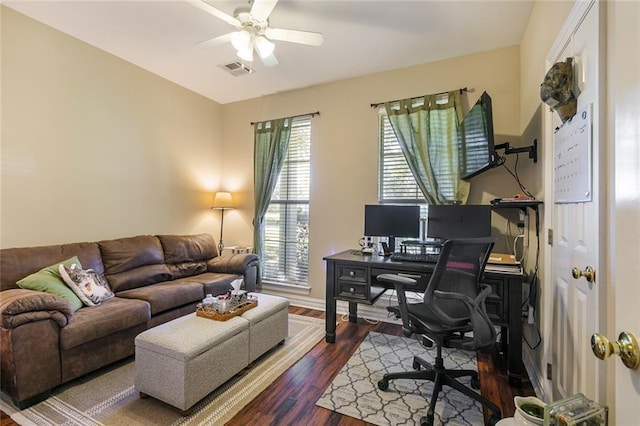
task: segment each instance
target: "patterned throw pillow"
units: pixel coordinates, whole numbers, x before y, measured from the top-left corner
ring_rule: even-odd
[[[76,264],[69,266],[62,264],[59,267],[59,271],[65,283],[80,299],[87,306],[99,306],[103,301],[113,297],[114,295],[104,278],[91,269],[84,270]]]

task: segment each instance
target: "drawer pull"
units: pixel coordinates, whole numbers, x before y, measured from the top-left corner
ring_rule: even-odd
[[[349,290],[351,293],[355,293],[355,289],[352,287],[351,286]]]
[[[349,274],[352,278],[353,277],[355,276],[355,272],[354,271],[350,271]]]

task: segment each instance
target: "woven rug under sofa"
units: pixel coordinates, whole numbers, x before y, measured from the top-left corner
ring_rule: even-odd
[[[178,410],[153,398],[141,399],[134,387],[134,364],[133,357],[57,388],[50,398],[23,411],[16,410],[4,394],[0,402],[0,408],[20,425],[77,425],[81,426],[106,425],[186,425],[225,424],[237,413],[324,338],[324,320],[289,313],[289,335],[284,345],[278,346],[259,359],[240,375],[233,378],[196,404],[191,415],[183,417]]]

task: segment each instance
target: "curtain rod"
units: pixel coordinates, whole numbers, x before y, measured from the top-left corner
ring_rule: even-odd
[[[296,118],[308,116],[311,116],[312,118],[317,115],[320,115],[320,112],[318,111],[310,113],[309,113],[292,116],[286,118]],[[253,125],[257,124],[257,122],[252,122],[250,123],[253,127]],[[270,121],[268,120],[263,120],[266,121]]]
[[[374,108],[378,107],[386,102],[380,102],[378,103],[372,103],[370,104],[372,108]],[[458,89],[461,95],[464,91],[465,92],[469,91],[467,87],[463,87],[463,88]],[[450,92],[442,92],[434,94],[437,95],[435,96],[449,93]],[[397,102],[402,100],[400,99],[396,99],[398,100],[388,101],[387,102],[392,103]],[[418,99],[424,97],[424,94],[423,96],[419,96],[411,98],[412,100],[414,99]]]

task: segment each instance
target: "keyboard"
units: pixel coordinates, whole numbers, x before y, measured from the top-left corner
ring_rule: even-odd
[[[390,260],[399,261],[419,262],[426,263],[437,263],[439,256],[438,254],[429,254],[407,253],[393,253]]]

